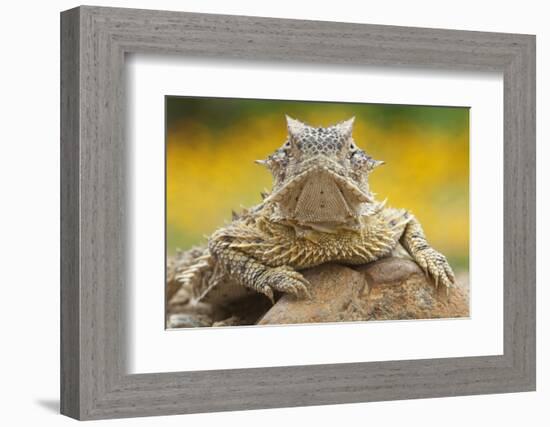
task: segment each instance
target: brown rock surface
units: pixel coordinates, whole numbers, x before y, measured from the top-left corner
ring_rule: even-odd
[[[366,320],[392,320],[465,317],[469,316],[469,294],[465,278],[458,277],[456,286],[450,289],[448,293],[441,286],[437,291],[433,283],[427,279],[423,272],[417,264],[411,260],[395,258],[387,258],[359,267],[358,271],[363,273],[368,283],[369,291],[364,297]]]
[[[312,300],[297,300],[288,294],[284,296],[256,323],[261,325],[270,324],[309,323],[368,320],[393,320],[464,317],[469,315],[469,299],[468,290],[459,283],[455,288],[451,289],[448,296],[443,289],[436,291],[432,283],[428,281],[419,266],[411,260],[397,258],[387,258],[370,264],[352,268],[335,264],[328,264],[304,271],[304,275],[311,283],[310,291],[312,295]]]
[[[257,324],[261,325],[270,324],[292,324],[303,323],[336,322],[346,320],[352,320],[356,317],[360,302],[359,298],[364,289],[366,283],[362,274],[350,268],[335,264],[326,264],[302,272],[311,284],[310,291],[312,299],[297,299],[290,295],[284,295],[277,302],[260,320]]]
[[[167,289],[167,326],[174,328],[182,327],[285,324],[294,324],[351,321],[445,318],[467,317],[469,313],[469,289],[467,274],[458,275],[456,286],[451,289],[447,295],[444,289],[435,290],[433,283],[427,279],[417,264],[411,260],[399,258],[387,258],[366,265],[350,267],[337,264],[325,264],[302,272],[309,281],[312,298],[308,300],[298,300],[290,295],[282,295],[273,306],[263,295],[258,294],[223,308],[214,308],[205,304],[191,306],[187,305],[189,297],[185,289],[181,288],[174,279],[177,262],[169,265]]]

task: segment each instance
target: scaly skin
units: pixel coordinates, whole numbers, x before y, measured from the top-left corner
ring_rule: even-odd
[[[428,245],[420,223],[408,211],[388,208],[375,200],[368,186],[368,175],[379,163],[356,147],[351,135],[352,120],[327,128],[312,128],[288,117],[289,137],[285,144],[263,163],[270,169],[274,177],[274,189],[261,204],[234,218],[233,222],[213,233],[201,257],[179,275],[180,281],[191,290],[195,301],[214,302],[218,304],[240,297],[243,288],[264,294],[273,301],[276,292],[289,293],[301,298],[309,296],[307,280],[300,274],[299,270],[329,262],[348,264],[364,264],[390,255],[400,247],[404,248],[434,282],[436,287],[441,285],[448,289],[454,282],[454,275],[445,257]],[[232,287],[226,283],[237,284]]]

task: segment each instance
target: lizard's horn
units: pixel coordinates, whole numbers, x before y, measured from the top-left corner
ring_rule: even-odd
[[[340,130],[341,134],[347,137],[351,136],[355,119],[355,116],[352,116],[351,118],[345,121],[343,121],[337,124],[337,126]]]
[[[302,131],[305,127],[305,124],[301,122],[298,120],[294,119],[287,115],[285,115],[287,123],[288,132],[290,136],[298,136]]]
[[[367,170],[370,171],[371,171],[377,167],[385,164],[385,161],[380,160],[376,160],[371,158],[367,161]]]

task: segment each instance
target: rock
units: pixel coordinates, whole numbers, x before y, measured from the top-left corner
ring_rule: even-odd
[[[436,290],[432,281],[427,279],[420,267],[412,260],[396,258],[387,258],[356,268],[363,273],[367,281],[369,290],[366,296],[364,308],[367,320],[392,320],[469,317],[469,290],[464,285],[464,279],[460,276],[456,286],[450,289],[448,296],[444,287]]]
[[[366,281],[361,273],[345,266],[334,264],[325,264],[302,272],[311,284],[310,291],[312,299],[297,299],[290,295],[284,295],[277,302],[256,324],[262,325],[273,324],[292,324],[303,323],[336,322],[346,320],[358,320],[356,317],[360,302],[359,298],[365,287]]]
[[[335,264],[328,264],[303,271],[304,276],[311,282],[310,291],[312,295],[312,300],[298,300],[289,295],[285,295],[256,323],[260,325],[274,324],[310,323],[367,320],[392,320],[463,317],[469,316],[469,299],[468,290],[461,284],[450,290],[449,295],[442,289],[436,291],[434,286],[426,277],[418,265],[411,260],[399,258],[389,258],[353,268]]]
[[[182,314],[173,314],[169,316],[166,323],[166,327],[169,329],[184,328],[207,327],[212,326],[212,322],[210,318],[206,316],[201,316],[201,315],[181,313]]]
[[[184,294],[185,289],[180,289],[169,302],[167,306],[167,318],[166,322],[167,328],[180,328],[206,326],[218,327],[225,326],[254,325],[258,319],[272,307],[270,300],[261,294],[255,294],[245,297],[226,306],[222,307],[217,307],[207,303],[197,302],[190,303],[188,296]]]
[[[189,295],[174,279],[178,264],[189,261],[183,257],[168,265],[167,302],[167,328],[210,326],[221,326],[316,323],[326,322],[446,318],[467,317],[469,313],[469,291],[467,274],[458,275],[456,284],[447,295],[444,289],[436,290],[432,282],[428,280],[418,265],[410,259],[388,258],[364,265],[351,267],[337,264],[326,264],[302,271],[311,284],[310,291],[312,298],[308,300],[297,299],[290,295],[282,295],[273,306],[264,295],[254,294],[222,307],[213,307],[207,304],[189,304]]]
[[[397,284],[412,277],[417,277],[424,278],[424,274],[420,267],[413,261],[408,259],[391,257],[393,258],[386,258],[367,264],[353,267],[358,271],[364,274],[365,278],[371,286],[376,285],[388,285]]]

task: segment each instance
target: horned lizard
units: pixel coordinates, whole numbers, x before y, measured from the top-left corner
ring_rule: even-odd
[[[454,284],[454,274],[446,258],[429,245],[419,221],[407,210],[386,207],[384,202],[377,201],[369,187],[369,174],[383,162],[374,159],[357,146],[352,136],[354,118],[326,127],[314,127],[287,116],[288,137],[281,147],[265,159],[256,162],[267,167],[273,176],[273,187],[260,204],[233,216],[232,222],[214,232],[210,237],[207,245],[199,250],[194,249],[193,255],[178,272],[177,279],[190,295],[189,305],[207,303],[216,306],[222,306],[252,293],[261,293],[273,302],[277,294],[289,293],[299,298],[307,298],[309,284],[299,270],[329,262],[335,262],[352,265],[368,263],[400,252],[411,257],[433,281],[436,288],[441,285],[448,289]]]

